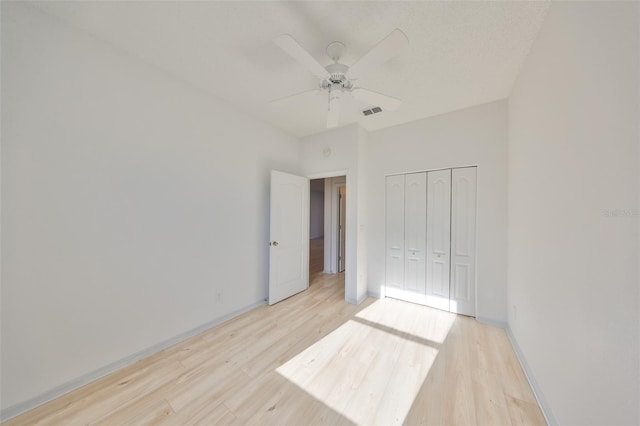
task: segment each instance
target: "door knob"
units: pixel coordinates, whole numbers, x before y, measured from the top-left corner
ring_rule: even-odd
[[[273,241],[272,245],[274,246],[278,246],[278,242],[277,241]]]

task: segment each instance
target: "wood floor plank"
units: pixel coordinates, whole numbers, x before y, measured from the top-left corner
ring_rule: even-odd
[[[511,423],[505,395],[501,390],[499,375],[492,371],[478,368],[473,371],[473,387],[474,407],[478,424],[499,425]]]
[[[164,419],[168,418],[173,415],[173,410],[166,400],[153,398],[143,398],[143,399],[122,409],[117,411],[95,423],[97,425],[109,426],[114,425],[123,425],[156,424],[160,423]]]
[[[534,402],[524,401],[508,396],[507,401],[510,416],[511,420],[511,424],[516,425],[547,424],[538,405]]]

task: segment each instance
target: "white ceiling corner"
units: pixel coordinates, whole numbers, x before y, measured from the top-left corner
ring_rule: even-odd
[[[508,97],[514,81],[547,12],[549,2],[455,2],[451,1],[407,2],[308,2],[218,1],[110,2],[49,1],[36,4],[39,8],[124,50],[298,137],[325,131],[327,103],[323,95],[312,95],[275,106],[269,105],[270,100],[315,88],[318,80],[270,41],[279,34],[289,33],[324,65],[331,63],[325,52],[326,44],[338,40],[346,44],[347,50],[341,62],[350,65],[395,28],[400,28],[410,40],[410,48],[358,81],[363,87],[403,99],[403,104],[398,110],[365,117],[359,111],[368,107],[351,100],[342,108],[341,125],[358,122],[366,129],[371,131]]]

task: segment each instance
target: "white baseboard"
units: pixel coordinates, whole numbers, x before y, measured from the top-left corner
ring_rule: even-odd
[[[0,413],[0,422],[4,422],[39,406],[61,396],[88,384],[96,380],[159,352],[211,328],[221,324],[258,307],[267,303],[263,300],[259,301],[190,330],[129,356],[119,360],[60,385],[35,397],[3,409]]]
[[[369,290],[368,292],[368,296],[371,297],[378,299],[382,298],[380,292],[373,291]]]
[[[366,291],[365,293],[361,295],[358,299],[355,299],[347,297],[345,299],[347,303],[357,305],[361,304],[369,295]]]
[[[543,395],[539,385],[536,380],[527,362],[525,357],[514,336],[508,324],[505,329],[505,330],[527,379],[531,387],[535,397],[548,425],[553,426],[558,425],[558,423],[553,415],[550,407]]]
[[[507,323],[503,321],[496,320],[488,318],[478,316],[477,315],[476,320],[482,323],[500,328],[505,329],[507,328]]]

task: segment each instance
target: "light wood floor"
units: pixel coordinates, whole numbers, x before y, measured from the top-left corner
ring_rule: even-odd
[[[359,306],[344,303],[344,274],[328,275],[315,271],[310,289],[271,307],[263,306],[9,421],[6,425],[39,424],[65,425],[78,424],[151,424],[368,424],[544,424],[544,420],[512,349],[503,330],[481,324],[473,319],[391,299],[368,299]]]

